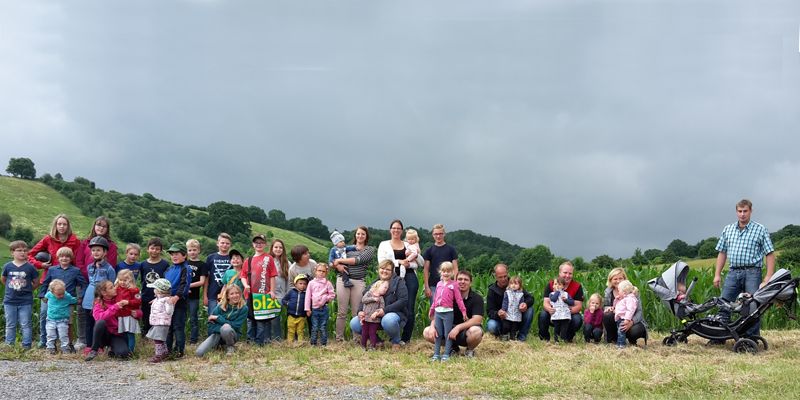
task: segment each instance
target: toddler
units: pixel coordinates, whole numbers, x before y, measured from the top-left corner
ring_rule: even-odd
[[[299,274],[294,279],[293,286],[282,299],[282,305],[287,309],[287,341],[305,341],[304,335],[306,323],[306,314],[304,310],[306,290],[309,280],[305,274]]]
[[[168,350],[165,341],[166,341],[174,310],[174,305],[170,302],[171,284],[169,280],[163,278],[160,278],[147,286],[153,289],[156,296],[151,305],[151,311],[149,317],[150,329],[146,336],[154,341],[155,347],[155,354],[149,361],[152,363],[158,363],[164,360],[168,354]]]
[[[638,306],[638,297],[637,299],[638,290],[629,280],[624,280],[618,284],[619,295],[615,298],[614,305],[614,314],[617,327],[617,347],[621,349],[625,347],[626,343],[626,333],[622,329],[623,323],[628,320],[632,320],[634,314]]]
[[[502,340],[506,340],[510,339],[515,340],[517,336],[522,319],[522,313],[519,308],[521,302],[523,302],[524,294],[521,276],[515,276],[509,279],[509,283],[504,295],[501,309],[506,312],[506,317],[502,323]]]
[[[566,283],[564,279],[560,277],[552,281],[552,286],[553,290],[549,296],[551,304],[555,311],[551,316],[551,321],[554,327],[554,339],[557,343],[560,337],[565,336],[567,332],[571,318],[570,306],[574,306],[574,301],[566,290]]]
[[[330,315],[328,305],[335,297],[334,289],[331,283],[327,280],[328,266],[324,263],[319,263],[316,268],[315,273],[315,277],[308,285],[305,300],[305,308],[307,316],[311,318],[311,326],[310,339],[311,345],[317,345],[319,339],[320,344],[324,346],[327,345],[327,323]]]
[[[603,310],[601,306],[602,299],[599,293],[595,293],[590,296],[587,310],[585,311],[584,318],[584,338],[586,343],[594,342],[598,344],[601,340],[603,331]]]
[[[418,265],[416,261],[418,257],[421,252],[419,244],[419,239],[417,231],[413,229],[408,229],[406,232],[405,242],[406,252],[405,250],[406,259],[409,263],[408,269],[417,269]],[[406,268],[400,263],[400,277],[403,278],[405,277]]]
[[[347,258],[347,251],[356,251],[356,247],[352,245],[348,246],[346,245],[344,236],[336,230],[334,230],[330,237],[334,247],[331,248],[328,263],[333,266],[334,260],[339,259]],[[353,287],[353,284],[350,282],[349,273],[346,268],[340,274],[344,286],[348,288]]]
[[[676,300],[679,302],[683,302],[686,297],[686,293],[687,289],[685,284],[681,283],[677,283],[677,293]]]
[[[377,331],[380,326],[381,317],[377,315],[377,311],[385,307],[384,296],[388,290],[388,281],[378,280],[371,287],[362,297],[362,303],[365,316],[362,322],[361,345],[367,351],[367,340],[369,339],[371,349],[375,349],[377,345]]]
[[[133,271],[129,269],[123,269],[119,273],[115,282],[116,293],[115,302],[119,302],[122,300],[128,300],[127,305],[121,308],[118,313],[118,333],[125,334],[129,349],[132,353],[135,348],[135,334],[141,332],[138,320],[141,316],[141,299],[140,292],[135,283]]]
[[[52,355],[56,354],[55,341],[60,340],[62,354],[70,352],[69,347],[69,324],[72,306],[77,303],[77,298],[67,292],[65,283],[59,279],[53,279],[48,286],[49,291],[45,294],[44,301],[48,302],[47,311],[46,328],[47,340],[46,345],[48,352]]]
[[[449,355],[452,348],[453,340],[449,338],[449,332],[452,330],[453,320],[454,305],[457,304],[465,322],[468,319],[466,315],[466,308],[459,290],[451,279],[455,268],[451,262],[443,262],[440,266],[440,271],[441,279],[437,284],[436,291],[429,310],[429,318],[433,319],[435,315],[435,325],[437,333],[434,348],[434,354],[431,360],[445,362],[449,360]],[[440,356],[442,341],[445,341],[445,352]]]

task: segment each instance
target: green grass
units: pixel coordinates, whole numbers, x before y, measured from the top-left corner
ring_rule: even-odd
[[[323,253],[327,254],[330,248],[322,245],[319,241],[299,233],[278,228],[253,222],[251,224],[253,234],[264,234],[268,231],[272,232],[274,238],[278,238],[284,241],[287,247],[286,251],[291,263],[291,257],[289,254],[290,249],[295,245],[302,244],[308,247],[311,253]]]
[[[647,348],[631,347],[619,351],[613,346],[579,343],[571,344],[551,344],[532,339],[525,343],[499,341],[488,335],[477,348],[477,358],[454,357],[448,364],[430,363],[431,345],[417,339],[397,352],[386,350],[367,352],[349,343],[331,343],[325,348],[283,343],[261,347],[238,344],[235,356],[227,357],[217,350],[201,360],[192,356],[165,364],[156,372],[146,361],[153,351],[149,341],[137,345],[141,355],[127,364],[133,369],[130,373],[140,381],[165,374],[176,381],[188,384],[200,394],[206,388],[224,386],[263,389],[278,386],[301,396],[308,387],[337,386],[379,387],[387,395],[396,397],[439,396],[518,398],[695,398],[703,399],[792,398],[800,389],[800,382],[796,378],[796,366],[800,358],[800,331],[764,331],[763,335],[770,341],[770,350],[753,355],[732,353],[730,341],[726,346],[706,346],[704,341],[692,335],[688,343],[673,347],[661,346],[659,334],[654,334]],[[82,363],[78,355],[49,356],[43,351],[22,352],[14,348],[0,348],[0,360],[57,360]],[[56,368],[42,366],[38,372],[58,372]],[[94,362],[103,362],[109,359],[103,354]],[[191,354],[195,347],[189,346],[186,354]],[[314,376],[313,383],[308,382],[308,376]]]

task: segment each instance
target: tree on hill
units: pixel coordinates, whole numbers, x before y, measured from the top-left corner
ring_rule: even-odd
[[[226,232],[233,236],[241,234],[245,235],[249,235],[251,231],[250,215],[247,209],[242,206],[222,201],[211,203],[208,207],[209,221],[204,230],[206,236],[215,237],[221,232]]]
[[[771,240],[776,243],[786,238],[793,237],[800,237],[800,226],[790,224],[775,232],[771,236]]]
[[[635,265],[639,266],[648,264],[648,259],[644,255],[641,249],[640,248],[636,248],[634,254],[631,258],[631,262]]]
[[[716,245],[719,239],[715,237],[711,237],[704,240],[698,243],[697,249],[698,247],[697,256],[699,258],[712,258],[716,257],[718,253],[716,249]]]
[[[31,159],[27,158],[10,158],[8,166],[5,171],[15,177],[32,180],[36,178],[36,172],[35,168],[34,163]]]
[[[697,254],[697,250],[683,241],[679,239],[675,239],[668,245],[665,251],[671,251],[676,255],[680,257],[694,258]]]
[[[524,249],[519,252],[512,263],[512,268],[522,271],[533,271],[550,268],[552,260],[554,256],[548,247],[544,245],[537,245],[536,247]]]
[[[592,263],[595,268],[602,269],[606,269],[610,270],[616,267],[616,261],[608,255],[604,254],[593,258]]]
[[[33,243],[34,237],[33,231],[26,227],[22,227],[18,226],[13,228],[8,238],[10,241],[21,240],[27,243],[31,248],[36,243]]]

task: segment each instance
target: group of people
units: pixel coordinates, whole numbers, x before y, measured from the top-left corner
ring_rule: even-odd
[[[500,339],[526,341],[531,328],[537,303],[542,302],[537,318],[539,339],[572,342],[582,326],[585,342],[612,342],[621,347],[649,337],[637,288],[632,285],[621,267],[610,270],[604,294],[590,294],[586,308],[583,285],[573,279],[574,267],[568,260],[559,266],[557,276],[546,284],[540,298],[525,290],[521,276],[510,277],[505,263],[494,266],[495,281],[486,290],[486,301],[473,289],[471,272],[459,269],[456,249],[445,241],[444,226],[437,224],[432,229],[434,244],[421,252],[418,233],[395,220],[390,223],[390,237],[376,248],[369,245],[369,230],[359,225],[350,246],[336,230],[331,236],[332,245],[327,263],[313,260],[305,245],[294,246],[287,257],[284,241],[256,234],[252,239],[252,257],[231,248],[231,237],[223,232],[217,238],[217,251],[200,260],[201,247],[197,240],[171,244],[167,249],[171,263],[162,258],[164,246],[158,237],[147,241],[147,259],[139,261],[141,249],[137,244],[126,244],[124,260],[117,262],[117,247],[111,238],[108,218],[98,217],[85,241],[76,239],[66,214],[55,217],[50,233],[29,250],[25,242],[16,241],[9,244],[13,260],[5,265],[1,280],[7,286],[4,301],[7,345],[15,342],[17,324],[22,328],[22,346],[29,349],[33,343],[31,320],[34,289],[40,285],[40,346],[55,354],[57,341],[62,352],[83,351],[88,362],[107,348],[110,356],[127,357],[135,350],[137,334],[154,341],[153,363],[185,355],[187,318],[189,323],[189,343],[195,344],[198,357],[219,347],[231,355],[237,342],[245,338],[256,345],[282,340],[305,341],[306,324],[311,345],[327,345],[331,301],[338,302],[334,331],[336,341],[343,341],[348,323],[354,336],[367,351],[381,343],[376,333],[382,329],[395,350],[412,339],[421,268],[424,297],[429,299],[429,325],[423,329],[423,338],[434,345],[433,361],[446,361],[463,346],[465,356],[473,356],[484,335],[483,320],[487,316],[486,330]],[[738,225],[726,227],[720,240],[715,286],[726,257],[732,260],[731,276],[760,274],[762,257],[767,256],[767,281],[774,270],[773,248],[764,227],[749,220],[752,203],[737,203]],[[198,315],[201,303],[208,308],[207,337],[200,343]],[[377,255],[377,280],[366,283],[368,267]],[[726,281],[723,296],[733,296],[739,280]],[[335,283],[328,281],[329,268],[335,271]],[[754,290],[748,277],[743,290]],[[285,324],[280,311],[286,310]]]

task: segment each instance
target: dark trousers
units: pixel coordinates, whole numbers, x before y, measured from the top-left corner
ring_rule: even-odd
[[[572,314],[567,329],[563,330],[560,336],[564,341],[571,342],[583,323],[583,318],[581,314],[577,313],[578,314]],[[550,335],[549,328],[553,325],[551,321],[551,315],[543,309],[539,315],[538,321],[539,335],[540,339],[547,341],[550,341]]]
[[[585,342],[588,343],[593,342],[598,343],[602,340],[603,331],[601,328],[597,328],[592,325],[586,324],[583,328]]]
[[[127,340],[124,335],[116,335],[112,334],[108,331],[106,322],[105,320],[101,320],[94,323],[92,332],[88,331],[86,332],[87,336],[91,333],[93,338],[91,349],[96,351],[105,346],[110,346],[114,356],[124,358],[130,357],[130,350],[128,346]]]
[[[187,316],[187,303],[185,299],[180,299],[175,305],[174,312],[172,316],[171,322],[166,341],[167,348],[169,352],[175,351],[180,354],[184,354],[186,334],[185,331]]]
[[[85,323],[84,328],[85,326],[86,344],[93,344],[93,331],[95,327],[95,320],[93,316],[92,310],[85,310],[86,312]]]
[[[410,342],[413,333],[415,322],[415,314],[416,316],[415,308],[419,286],[419,282],[416,274],[414,270],[408,269],[404,279],[408,293],[408,303],[407,320],[405,325],[403,328],[401,336],[401,340],[406,343]]]
[[[151,326],[149,322],[149,317],[151,313],[151,306],[150,302],[152,299],[147,300],[142,298],[141,308],[142,312],[142,319],[141,334],[142,338],[146,338],[146,335],[149,330]]]
[[[198,317],[199,311],[200,299],[193,299],[189,298],[191,299],[187,299],[188,304],[188,308],[190,331],[190,343],[194,344],[198,342],[199,338],[199,324]]]
[[[508,334],[510,339],[516,339],[520,328],[521,322],[515,321],[510,321],[506,319],[502,321],[502,334],[504,335]]]
[[[604,313],[603,318],[603,322],[606,338],[606,343],[616,343],[618,338],[617,324],[614,319],[614,312]],[[641,321],[633,325],[626,333],[626,337],[630,343],[635,345],[638,339],[647,338],[647,330],[645,326]]]

